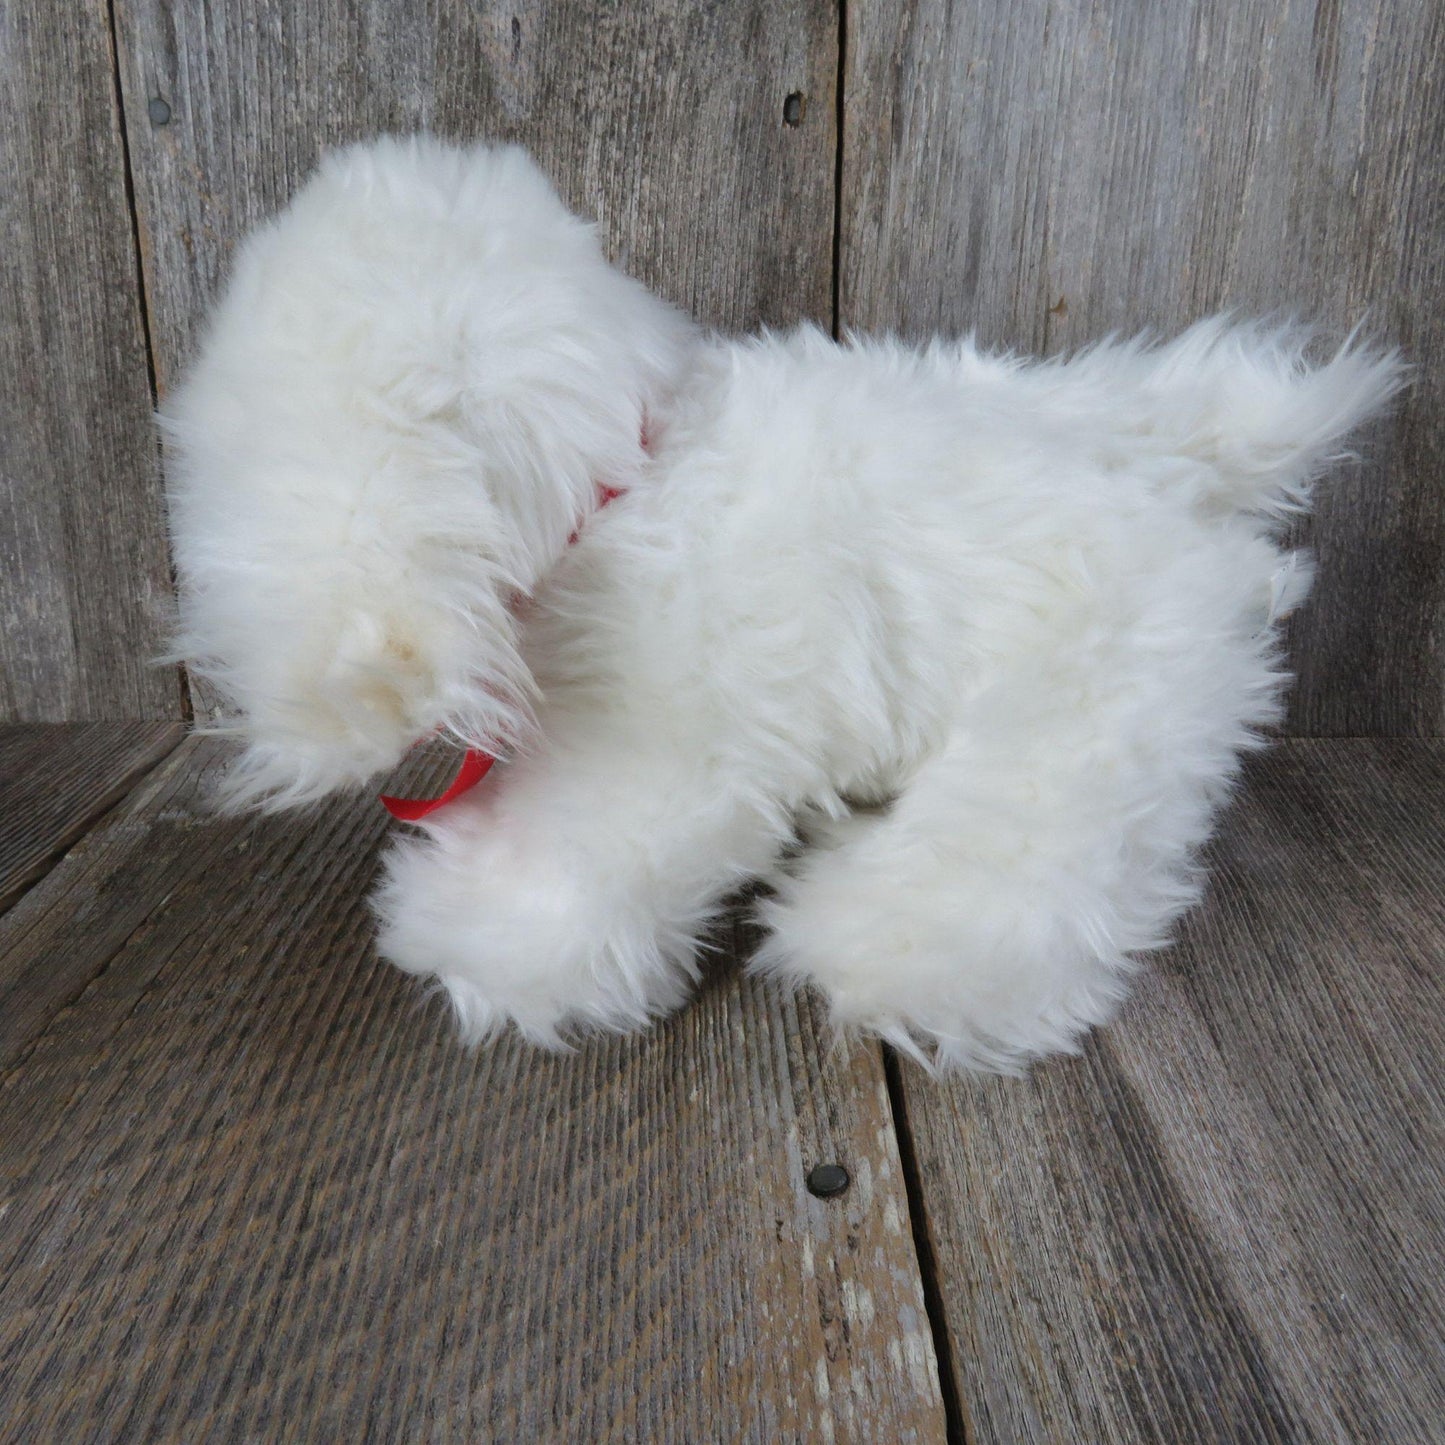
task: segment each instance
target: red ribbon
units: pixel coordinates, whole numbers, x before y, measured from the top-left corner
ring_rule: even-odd
[[[416,822],[470,790],[484,778],[496,761],[495,757],[475,748],[469,748],[453,781],[441,795],[432,799],[412,799],[386,795],[380,795],[380,801],[391,816],[404,822]],[[599,485],[597,506],[599,510],[623,494],[621,490]],[[574,532],[569,540],[569,545],[577,540],[578,533]]]
[[[474,787],[487,773],[496,761],[494,757],[474,748],[469,748],[453,781],[443,794],[433,799],[411,799],[387,795],[380,795],[380,802],[393,817],[406,822],[416,822]]]

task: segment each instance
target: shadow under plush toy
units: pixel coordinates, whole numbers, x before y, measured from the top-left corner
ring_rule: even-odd
[[[358,147],[332,156],[282,215],[247,239],[189,378],[166,408],[171,508],[182,595],[180,654],[237,706],[245,749],[228,783],[232,803],[299,804],[388,770],[418,738],[442,728],[506,763],[393,844],[378,901],[382,951],[405,970],[439,978],[472,1040],[513,1023],[531,1040],[554,1045],[579,1028],[636,1029],[686,996],[697,938],[723,899],[750,877],[772,883],[756,970],[822,990],[839,1025],[872,1031],[929,1063],[1003,1070],[1071,1045],[1119,1001],[1139,951],[1155,948],[1200,890],[1196,854],[1247,750],[1278,715],[1283,679],[1274,624],[1306,591],[1309,569],[1273,539],[1345,436],[1397,390],[1396,359],[1350,345],[1311,370],[1299,336],[1210,319],[1164,347],[1111,343],[1043,365],[978,354],[971,343],[833,342],[815,329],[740,341],[709,336],[613,268],[524,152],[416,139]]]

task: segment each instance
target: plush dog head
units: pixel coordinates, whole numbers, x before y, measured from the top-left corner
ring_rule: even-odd
[[[193,366],[162,414],[181,611],[176,655],[215,685],[239,715],[229,724],[247,743],[228,790],[232,802],[301,803],[390,767],[415,739],[441,727],[493,752],[525,729],[529,680],[517,654],[512,602],[550,568],[602,487],[625,487],[642,462],[643,418],[680,369],[690,324],[605,262],[593,229],[570,214],[533,162],[517,148],[454,148],[429,138],[382,141],[333,154],[282,214],[245,240]]]

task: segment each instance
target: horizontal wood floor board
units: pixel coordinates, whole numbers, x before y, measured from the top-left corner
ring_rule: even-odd
[[[81,833],[133,787],[138,778],[176,746],[184,733],[183,724],[164,721],[120,721],[110,722],[0,725],[0,912],[5,909],[50,866]]]
[[[936,1259],[951,1356],[971,1441],[1439,1441],[1445,1433],[1445,1096],[1438,1072],[1445,1017],[1445,742],[1296,741],[1257,758],[1210,854],[1211,890],[1172,950],[1153,959],[1122,1019],[1091,1041],[1081,1057],[1037,1068],[1027,1080],[935,1082],[905,1070],[906,1105],[918,1156],[927,1234]]]
[[[507,1041],[468,1051],[416,985],[375,959],[364,901],[386,820],[369,800],[335,801],[302,818],[213,820],[196,801],[220,758],[215,744],[187,742],[82,859],[73,854],[0,923],[31,960],[68,945],[89,951],[90,981],[32,1037],[0,1083],[0,1439],[234,1440],[285,1438],[644,1441],[942,1440],[942,1407],[881,1059],[873,1046],[834,1052],[816,1009],[743,981],[725,957],[748,947],[746,930],[727,935],[695,1003],[644,1038],[591,1040],[569,1056],[548,1056]],[[94,923],[73,944],[63,905],[70,889],[103,893],[114,879],[145,899],[115,925]],[[803,1183],[812,1164],[838,1159],[854,1179],[840,1199],[816,1200]]]
[[[235,824],[210,825],[195,801],[207,784],[221,760],[216,744],[183,743],[108,817],[82,837],[63,859],[0,919],[0,1073],[17,1065],[55,1014],[93,985],[113,955],[165,904],[175,887],[214,864],[234,836]]]

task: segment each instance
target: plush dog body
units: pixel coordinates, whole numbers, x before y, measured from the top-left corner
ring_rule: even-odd
[[[1291,336],[1208,321],[1163,348],[1108,343],[1069,360],[1030,365],[956,344],[834,343],[814,329],[738,342],[706,335],[615,271],[522,153],[408,140],[334,155],[283,216],[249,240],[188,381],[167,409],[173,525],[182,589],[182,654],[235,701],[247,747],[234,776],[233,797],[297,803],[372,777],[439,726],[507,761],[393,847],[379,900],[382,950],[404,969],[440,978],[473,1039],[511,1023],[544,1044],[584,1027],[636,1028],[686,995],[698,937],[722,901],[745,879],[768,880],[767,941],[751,966],[825,993],[836,1018],[941,1064],[1003,1069],[1072,1044],[1117,1004],[1138,952],[1158,946],[1200,887],[1195,857],[1246,750],[1278,715],[1282,680],[1273,624],[1304,592],[1309,570],[1273,538],[1322,465],[1398,385],[1394,360],[1349,347],[1311,371]],[[599,487],[623,494],[599,512]]]

